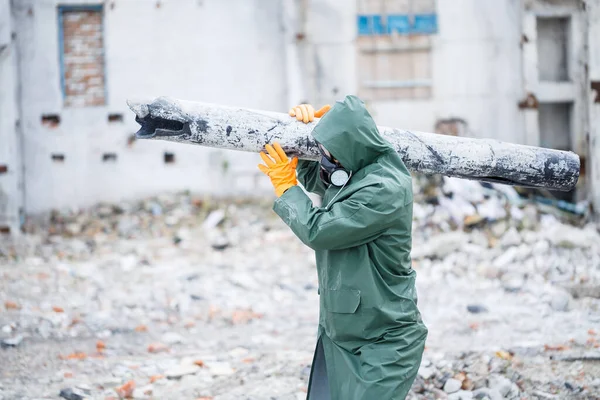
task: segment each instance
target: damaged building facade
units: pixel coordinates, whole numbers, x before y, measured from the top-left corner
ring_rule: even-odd
[[[24,216],[56,208],[75,207],[184,189],[215,195],[270,195],[272,188],[256,168],[257,155],[133,139],[137,125],[125,102],[129,98],[151,98],[164,95],[190,100],[278,111],[306,100],[318,106],[352,92],[363,98],[379,124],[401,128],[499,140],[573,151],[581,156],[582,176],[572,201],[588,200],[600,211],[600,0],[354,0],[106,0],[0,0],[0,233],[17,232]]]

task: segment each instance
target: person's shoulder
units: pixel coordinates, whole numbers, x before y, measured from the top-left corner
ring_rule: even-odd
[[[412,177],[409,171],[401,164],[396,163],[395,157],[389,157],[383,156],[378,161],[379,166],[377,176],[381,196],[386,197],[403,198],[408,202],[412,201]]]
[[[360,188],[357,188],[363,196],[368,196],[368,203],[373,207],[379,209],[393,209],[401,207],[412,201],[412,185],[410,181],[406,182],[406,177],[401,176],[390,171],[382,165],[373,164],[369,167],[373,169],[360,182]]]

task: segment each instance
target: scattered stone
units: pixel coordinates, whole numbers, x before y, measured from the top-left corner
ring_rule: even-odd
[[[521,291],[523,287],[525,282],[525,278],[522,274],[518,273],[509,273],[501,276],[502,286],[506,292],[513,293]]]
[[[87,398],[85,393],[81,390],[76,388],[65,388],[60,390],[59,396],[65,399],[66,400],[84,400]]]
[[[462,382],[456,379],[452,378],[449,378],[445,383],[443,389],[446,393],[452,393],[456,392],[460,390],[462,386]]]
[[[507,248],[513,246],[519,246],[522,242],[522,238],[518,231],[513,227],[511,227],[508,231],[504,233],[500,241],[500,245],[503,247]]]
[[[572,298],[568,292],[564,290],[556,290],[552,295],[550,302],[551,307],[556,311],[563,312],[568,311]]]
[[[136,386],[135,381],[131,380],[121,386],[116,388],[115,391],[121,398],[128,398],[133,397],[133,392]]]
[[[97,381],[101,387],[111,389],[118,387],[121,383],[123,381],[119,378],[115,377],[104,377],[106,378],[96,380]]]
[[[179,379],[186,375],[191,375],[195,374],[199,371],[199,367],[194,365],[181,365],[169,370],[165,374],[168,379]]]
[[[481,400],[487,400],[485,399],[494,400],[503,400],[503,397],[498,390],[494,389],[483,388],[473,391],[474,399]]]
[[[493,374],[488,377],[488,387],[493,390],[497,390],[503,397],[508,395],[511,390],[512,382],[504,376]]]
[[[548,393],[544,392],[540,390],[535,390],[531,393],[535,396],[536,396],[541,399],[545,399],[550,400],[559,398],[558,397],[558,396]]]
[[[516,247],[511,247],[507,249],[502,253],[502,254],[493,261],[493,266],[497,268],[502,269],[506,267],[514,261],[516,257],[518,251]]]
[[[228,239],[224,236],[217,236],[219,237],[214,238],[212,242],[211,243],[211,247],[216,250],[223,250],[229,247],[230,243]]]
[[[580,229],[567,225],[554,223],[545,232],[546,238],[553,246],[573,249],[574,248],[587,248],[592,247],[596,244],[600,243],[600,235],[595,231],[591,229]]]
[[[164,344],[160,343],[151,343],[148,347],[148,349],[147,349],[149,353],[158,353],[167,352],[169,351],[169,347]]]
[[[229,355],[233,357],[238,358],[245,356],[249,353],[249,350],[245,348],[241,347],[236,347],[228,352]],[[199,366],[203,366],[203,363],[204,362],[200,361],[202,364]],[[198,361],[194,362],[197,363]]]
[[[520,390],[518,386],[514,383],[512,383],[510,389],[508,393],[505,397],[512,399],[513,399],[518,397],[520,393]]]
[[[179,344],[185,342],[185,338],[181,335],[177,333],[173,332],[167,332],[169,333],[165,333],[162,337],[162,341],[169,345]]]
[[[147,385],[139,388],[135,388],[132,393],[132,398],[135,399],[152,399],[153,397],[153,388],[151,385]]]
[[[431,367],[425,367],[421,366],[418,371],[418,375],[425,380],[427,380],[434,376],[436,372],[435,368]]]
[[[488,310],[485,306],[476,304],[471,304],[473,305],[467,305],[467,308],[468,312],[475,314],[483,313],[488,312]]]
[[[413,258],[422,258],[426,257],[433,258],[442,258],[460,249],[462,245],[468,242],[468,237],[463,231],[455,231],[438,235],[435,240],[422,247],[413,247]]]
[[[80,390],[87,394],[91,394],[90,393],[92,389],[89,385],[84,383],[79,383],[81,384],[77,384],[75,387]]]
[[[491,225],[491,230],[493,234],[495,237],[499,237],[503,236],[509,227],[507,221],[500,220],[492,224]]]
[[[1,343],[1,347],[3,348],[16,347],[20,345],[23,340],[23,336],[22,335],[18,335],[16,336],[11,338],[3,339]]]
[[[459,390],[458,392],[452,393],[448,395],[448,400],[472,400],[474,396],[472,391]]]
[[[476,385],[474,381],[467,377],[462,382],[462,389],[468,391],[472,391],[475,387]]]
[[[208,230],[212,229],[216,227],[223,222],[223,221],[225,217],[225,211],[220,209],[218,210],[212,211],[207,217],[203,223],[202,226],[204,229]]]
[[[211,375],[216,376],[224,376],[233,374],[235,371],[230,365],[229,363],[225,362],[213,362],[209,364],[208,365],[209,371]]]
[[[9,309],[0,319],[2,347],[8,336],[22,333],[29,341],[17,351],[7,351],[10,377],[1,381],[0,398],[49,398],[58,393],[65,380],[74,396],[117,400],[116,390],[127,389],[133,398],[194,398],[211,393],[220,398],[304,398],[310,370],[319,301],[314,256],[271,211],[272,203],[217,202],[218,209],[204,218],[208,205],[196,202],[189,194],[177,194],[112,206],[104,205],[88,210],[57,210],[47,222],[27,223],[26,244],[13,251],[0,242],[0,274],[3,283],[0,304]],[[414,207],[413,258],[418,275],[419,303],[424,319],[431,321],[428,348],[408,400],[456,399],[544,398],[540,393],[551,392],[557,398],[594,393],[600,387],[589,368],[600,358],[596,350],[600,338],[587,332],[600,321],[596,298],[600,292],[600,245],[594,225],[580,228],[531,204],[519,204],[515,198],[491,185],[472,184],[469,189],[432,187],[425,198],[417,185]],[[551,377],[544,364],[536,369],[534,364],[549,357],[558,361],[555,372],[570,382]],[[545,336],[538,329],[552,330],[552,345],[570,347],[543,352]],[[552,231],[567,226],[579,238],[550,238]],[[28,365],[37,365],[49,356],[46,367],[35,371],[35,382],[28,378]],[[573,286],[587,289],[572,289],[577,302],[555,288]],[[121,385],[134,380],[147,386]],[[61,304],[66,310],[51,310]]]
[[[15,302],[7,300],[8,301],[5,301],[4,305],[6,309],[7,310],[17,310],[21,309],[21,306]]]

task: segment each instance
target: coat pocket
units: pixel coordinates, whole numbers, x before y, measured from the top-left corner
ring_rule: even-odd
[[[360,291],[355,289],[339,289],[335,290],[321,289],[322,309],[321,311],[322,323],[325,333],[331,340],[342,347],[349,346],[357,341],[361,341],[363,328],[360,312],[358,312],[361,299]]]
[[[321,296],[323,296],[323,305],[326,310],[333,313],[348,314],[352,314],[356,312],[360,303],[360,291],[356,289],[321,289]]]

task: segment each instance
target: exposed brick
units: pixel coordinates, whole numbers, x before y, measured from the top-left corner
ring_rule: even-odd
[[[63,11],[63,45],[64,52],[63,57],[65,85],[65,106],[76,107],[105,105],[104,88],[105,84],[104,61],[104,47],[102,33],[102,11],[88,10]]]

